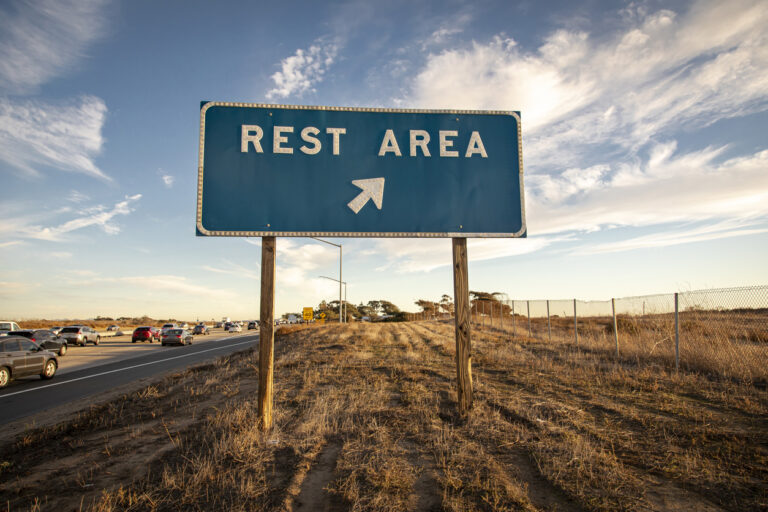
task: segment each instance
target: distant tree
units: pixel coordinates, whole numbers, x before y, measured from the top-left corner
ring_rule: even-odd
[[[393,316],[400,312],[400,309],[394,304],[388,301],[384,300],[380,300],[379,303],[381,309],[385,315]]]
[[[358,309],[358,307],[351,303],[346,302],[345,305],[345,310],[347,315],[347,319],[351,321],[356,318],[359,319],[362,315]]]
[[[370,310],[372,318],[373,317],[377,317],[380,315],[381,309],[381,301],[377,300],[372,300],[368,302],[368,306],[370,307],[371,311]]]
[[[327,310],[323,311],[326,315],[326,320],[330,320],[335,319],[336,321],[339,317],[339,300],[334,300],[327,303]]]
[[[316,307],[314,312],[316,318],[322,313],[324,313],[326,320],[338,319],[338,301],[333,301],[330,303],[325,302],[327,301],[323,301]]]
[[[359,311],[360,317],[368,316],[367,317],[375,316],[374,313],[373,308],[371,308],[371,306],[364,304],[361,302],[360,304],[356,306],[358,313]]]
[[[443,294],[440,301],[440,307],[445,313],[453,314],[454,310],[454,304],[451,297],[447,294]]]
[[[511,307],[497,298],[504,293],[500,292],[492,292],[470,291],[470,306],[472,314],[479,314],[483,313],[488,314],[493,311],[495,316],[500,310],[505,315],[511,314]]]
[[[415,304],[421,308],[423,312],[434,315],[436,314],[439,308],[439,304],[435,302],[424,299],[420,299],[416,301],[415,300]]]
[[[345,312],[348,318],[353,316],[358,317],[359,313],[356,306],[345,302]],[[339,300],[334,300],[329,303],[331,310],[335,316],[333,317],[338,318],[339,314]]]

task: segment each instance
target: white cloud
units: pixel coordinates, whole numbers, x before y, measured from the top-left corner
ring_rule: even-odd
[[[591,84],[570,82],[558,72],[558,67],[543,58],[521,54],[514,40],[498,35],[488,44],[473,43],[470,49],[462,50],[447,50],[436,55],[430,55],[424,68],[415,78],[410,96],[402,101],[405,105],[423,108],[506,109],[523,110],[523,127],[527,133],[562,116],[583,102],[583,98],[591,94]],[[586,53],[585,34],[563,34],[558,36],[565,40],[562,45],[573,57]]]
[[[99,285],[111,284],[124,286],[129,289],[132,296],[136,294],[146,295],[147,290],[164,293],[177,296],[175,300],[195,298],[209,300],[232,300],[235,295],[230,291],[213,287],[197,284],[192,280],[183,276],[163,274],[159,275],[137,276],[78,278],[77,282],[80,286],[84,284]]]
[[[421,42],[421,51],[425,51],[431,47],[436,47],[444,45],[455,36],[463,32],[466,25],[472,20],[472,16],[467,13],[452,16],[450,20],[435,30]]]
[[[202,269],[210,272],[231,275],[238,277],[257,280],[260,280],[260,274],[258,270],[258,265],[255,266],[255,269],[242,266],[228,260],[222,260],[224,267],[216,267],[208,265],[203,266]]]
[[[9,299],[16,299],[20,294],[28,293],[30,289],[39,288],[39,284],[35,283],[12,281],[0,281],[0,297],[6,297]]]
[[[433,44],[441,44],[443,43],[452,36],[461,33],[464,29],[457,27],[444,27],[434,31],[427,40],[426,43]]]
[[[768,13],[760,1],[743,0],[726,3],[710,1],[698,2],[682,16],[665,9],[648,15],[642,9],[628,10],[628,25],[614,35],[595,37],[584,31],[556,30],[534,51],[526,51],[513,40],[500,35],[487,44],[474,43],[467,49],[451,49],[429,57],[423,69],[414,80],[410,95],[402,99],[403,104],[420,107],[522,110],[525,156],[528,163],[562,165],[594,149],[590,145],[610,142],[634,150],[654,137],[681,127],[702,126],[724,117],[738,116],[768,108]]]
[[[89,196],[79,191],[75,190],[71,190],[69,194],[66,199],[71,202],[76,203],[81,203],[89,200],[90,198]]]
[[[331,268],[334,263],[338,263],[339,252],[334,248],[318,242],[303,243],[287,238],[282,238],[277,241],[277,254],[278,278],[281,286],[300,287],[306,286],[309,281],[317,278],[321,269]]]
[[[94,271],[90,270],[74,269],[73,269],[66,271],[77,276],[82,277],[93,277],[98,276],[98,273]]]
[[[317,277],[323,273],[330,273],[329,277],[337,278],[339,252],[337,248],[316,241],[303,243],[298,239],[284,238],[279,238],[276,243],[277,247],[277,278],[281,286],[296,288],[309,288],[319,291],[327,290],[327,284]],[[244,242],[261,248],[261,241],[258,237],[253,239],[244,238]],[[208,270],[222,272],[229,269],[216,269],[208,268]]]
[[[0,6],[0,56],[0,90],[10,93],[28,93],[51,78],[71,69],[83,56],[85,48],[103,32],[104,18],[102,11],[105,2],[101,0],[42,0],[34,2],[3,2]]]
[[[276,87],[267,92],[266,96],[270,99],[283,98],[294,95],[299,96],[306,92],[314,92],[314,85],[322,80],[326,71],[333,63],[339,50],[339,46],[337,42],[328,43],[318,40],[307,49],[297,49],[295,54],[282,60],[281,65],[281,70],[271,75]]]
[[[175,177],[171,175],[163,174],[161,178],[164,184],[167,188],[171,188],[173,186],[175,179]]]
[[[723,119],[768,110],[768,9],[758,0],[742,0],[725,3],[707,0],[694,2],[687,11],[676,13],[665,9],[652,12],[635,3],[622,12],[624,26],[613,33],[558,29],[549,34],[538,48],[528,50],[501,33],[492,40],[430,55],[399,104],[415,107],[520,110],[522,115],[528,233],[549,238],[563,233],[600,230],[617,226],[660,226],[669,233],[602,245],[594,250],[607,251],[751,234],[762,231],[756,226],[768,216],[768,150],[725,160],[728,144],[680,152],[675,141],[680,131],[691,132]],[[417,255],[394,246],[389,252],[395,260],[419,268]]]
[[[619,241],[592,245],[582,247],[574,252],[585,255],[619,252],[652,247],[661,247],[743,236],[768,233],[768,227],[757,227],[755,223],[740,221],[742,222],[725,221],[692,228],[674,228],[663,231],[664,226],[659,227],[660,232]]]
[[[65,171],[78,172],[106,180],[112,180],[95,164],[94,159],[101,151],[103,143],[102,130],[108,109],[100,98],[84,95],[75,102],[59,105],[53,105],[38,101],[25,101],[18,103],[12,103],[6,99],[0,97],[0,159],[15,168],[34,176],[39,174],[38,166],[49,166]]]
[[[614,226],[642,226],[681,222],[689,223],[699,221],[719,222],[724,219],[755,219],[768,217],[768,150],[716,163],[723,148],[709,148],[696,152],[676,154],[674,142],[655,146],[648,161],[643,164],[623,164],[612,167],[610,175],[604,168],[598,173],[585,172],[587,187],[581,187],[573,181],[573,176],[582,176],[577,170],[571,170],[560,177],[530,176],[526,204],[529,233],[550,234],[572,231],[591,231]],[[591,175],[599,174],[593,183],[587,178]]]
[[[172,275],[156,275],[152,276],[139,276],[115,278],[100,278],[105,282],[115,282],[124,283],[140,287],[142,289],[146,288],[168,292],[178,292],[186,294],[190,294],[203,297],[216,298],[230,297],[231,293],[225,290],[213,289],[209,286],[195,284],[185,277]]]
[[[404,239],[388,238],[375,241],[376,250],[386,258],[386,263],[375,270],[380,271],[392,271],[399,273],[429,272],[437,268],[452,265],[451,241],[442,239]],[[525,239],[498,239],[494,238],[478,239],[468,239],[467,248],[470,263],[524,254],[540,250],[564,238],[558,237],[533,237]]]
[[[114,222],[114,218],[121,215],[127,215],[134,211],[133,204],[141,198],[141,194],[135,194],[124,199],[110,208],[102,205],[95,206],[86,210],[79,216],[54,226],[44,226],[39,223],[45,219],[46,215],[59,215],[63,212],[43,212],[33,215],[12,217],[11,215],[0,218],[0,236],[6,239],[11,238],[21,238],[54,241],[62,241],[66,239],[65,235],[74,231],[93,226],[101,228],[103,232],[112,235],[120,233],[120,227]]]

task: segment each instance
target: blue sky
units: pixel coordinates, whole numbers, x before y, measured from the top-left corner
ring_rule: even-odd
[[[594,2],[116,2],[82,1],[10,1],[0,4],[0,117],[0,316],[4,318],[60,318],[149,314],[156,317],[258,317],[260,239],[195,237],[195,220],[200,100],[316,105],[507,110],[521,111],[528,238],[469,240],[469,277],[472,290],[507,292],[510,298],[595,299],[696,289],[768,283],[768,10],[761,1]],[[384,298],[412,311],[416,299],[452,294],[451,240],[334,239],[344,245],[344,275],[351,303]],[[278,238],[277,311],[282,313],[336,298],[338,286],[317,276],[338,277],[338,250],[307,238]]]

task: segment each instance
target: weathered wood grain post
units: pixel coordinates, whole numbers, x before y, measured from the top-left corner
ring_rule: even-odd
[[[261,289],[260,304],[259,372],[258,404],[262,430],[269,430],[272,426],[273,389],[274,335],[275,276],[276,250],[276,242],[273,236],[262,237]]]
[[[466,238],[452,238],[453,250],[454,292],[455,314],[456,360],[457,370],[457,388],[459,413],[463,415],[468,413],[472,407],[473,399],[473,391],[471,369],[471,339],[468,279],[467,247]]]

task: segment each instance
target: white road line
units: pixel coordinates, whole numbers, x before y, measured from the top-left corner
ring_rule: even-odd
[[[87,376],[77,378],[62,382],[58,382],[25,390],[0,395],[0,400],[7,397],[29,392],[35,391],[82,380],[101,376],[122,371],[173,360],[192,356],[212,351],[255,342],[255,340],[246,341],[220,347],[213,348],[192,353],[140,364],[118,369]]]

